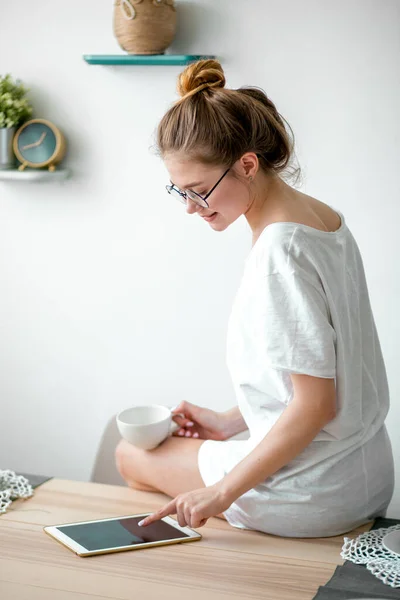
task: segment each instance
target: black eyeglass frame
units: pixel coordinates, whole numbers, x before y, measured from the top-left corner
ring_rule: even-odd
[[[192,190],[188,190],[193,194],[199,197],[205,204],[208,209],[209,205],[207,199],[215,189],[232,167],[229,167],[223,174],[220,178],[212,188],[206,195],[207,196],[203,196]],[[186,203],[188,197],[186,191],[182,190],[172,183],[171,185],[166,185],[166,189],[170,195],[172,190],[173,190],[179,193],[179,195],[186,201],[183,203]],[[189,196],[190,200],[196,202],[196,201]]]

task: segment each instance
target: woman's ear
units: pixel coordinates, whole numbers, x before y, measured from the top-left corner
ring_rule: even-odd
[[[247,179],[254,179],[259,167],[259,161],[257,155],[253,152],[246,152],[239,160],[239,164],[240,174]]]

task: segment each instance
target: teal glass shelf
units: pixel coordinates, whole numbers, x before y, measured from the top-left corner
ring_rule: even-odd
[[[86,62],[92,65],[186,65],[192,62],[203,59],[211,59],[216,57],[213,55],[174,55],[170,54],[152,55],[143,55],[125,54],[123,55],[84,55],[83,57]]]
[[[35,169],[28,167],[22,171],[20,171],[16,168],[0,170],[0,181],[5,181],[9,180],[30,182],[39,181],[47,182],[67,179],[70,175],[70,169],[66,168],[57,168],[53,171],[49,171],[48,169],[40,168]]]

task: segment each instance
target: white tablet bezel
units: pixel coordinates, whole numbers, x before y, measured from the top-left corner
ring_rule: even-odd
[[[114,547],[110,547],[96,550],[89,550],[58,529],[59,527],[63,527],[75,525],[79,525],[117,520],[136,517],[144,518],[153,513],[139,513],[141,514],[125,515],[103,519],[98,519],[86,521],[64,523],[51,526],[47,526],[43,528],[46,533],[80,556],[85,556],[131,550],[155,546],[198,540],[202,538],[201,534],[194,530],[188,527],[181,527],[177,521],[169,516],[163,517],[162,520],[171,525],[176,529],[189,537],[176,538],[165,540],[152,542],[140,543],[134,545]]]

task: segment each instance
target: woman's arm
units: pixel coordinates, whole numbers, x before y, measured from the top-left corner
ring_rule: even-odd
[[[216,485],[230,504],[247,491],[266,479],[287,464],[305,449],[312,441],[323,427],[335,417],[336,411],[336,393],[334,379],[317,378],[306,375],[291,374],[294,391],[294,398],[268,433],[249,455],[244,459]]]
[[[238,406],[236,406],[231,409],[221,414],[225,421],[224,432],[225,440],[244,431],[248,429],[247,425],[243,418]]]

